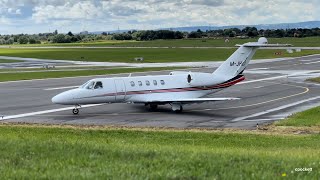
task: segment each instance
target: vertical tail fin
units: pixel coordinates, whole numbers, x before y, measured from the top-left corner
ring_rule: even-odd
[[[227,81],[228,80],[233,78],[237,76],[245,70],[256,51],[259,47],[279,47],[292,46],[288,44],[268,44],[268,42],[266,38],[262,37],[263,38],[259,38],[258,42],[251,42],[241,45],[236,45],[240,47],[224,62],[213,72],[213,75],[216,76],[220,77]]]
[[[224,78],[226,81],[235,77],[241,73],[247,66],[255,53],[257,49],[257,47],[246,47],[242,46],[234,52],[227,60],[220,65],[217,70],[213,72],[213,75],[216,75]]]

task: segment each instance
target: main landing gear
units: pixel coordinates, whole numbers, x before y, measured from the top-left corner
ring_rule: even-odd
[[[177,113],[181,113],[183,110],[183,105],[179,103],[171,103],[170,106],[171,104],[172,111],[176,112]],[[158,107],[158,104],[147,104],[146,102],[145,107],[150,111],[156,111]]]
[[[72,111],[72,112],[74,115],[78,115],[79,113],[79,109],[77,109],[82,107],[79,105],[75,105],[75,107]]]
[[[156,104],[145,104],[146,107],[151,111],[156,111],[158,107],[158,105]]]
[[[173,103],[172,105],[171,103],[172,111],[179,113],[181,113],[183,111],[183,107],[182,104],[177,104]]]

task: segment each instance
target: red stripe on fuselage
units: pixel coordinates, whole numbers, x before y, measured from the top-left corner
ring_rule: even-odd
[[[246,79],[244,78],[246,77],[242,76],[241,77],[232,81],[223,83],[217,85],[206,87],[193,87],[181,88],[163,89],[150,90],[136,91],[132,91],[116,93],[112,93],[95,96],[89,97],[84,97],[87,98],[99,97],[108,96],[115,96],[115,94],[118,95],[126,95],[145,94],[158,93],[177,92],[196,91],[204,90],[208,90],[225,88],[229,87],[238,83]]]

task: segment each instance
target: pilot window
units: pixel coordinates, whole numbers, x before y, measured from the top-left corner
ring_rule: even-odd
[[[89,82],[91,81],[88,81],[82,85],[81,84],[81,88],[86,88],[87,84],[91,83]]]
[[[100,81],[96,82],[96,83],[94,87],[94,89],[102,89],[103,87],[103,85],[101,81]]]
[[[88,83],[87,84],[85,87],[87,89],[93,89],[95,83],[96,82],[92,81]]]
[[[138,81],[138,85],[141,86],[142,86],[142,82],[140,81]]]
[[[132,80],[130,83],[133,88],[135,85],[135,84]]]
[[[146,85],[149,86],[150,86],[150,83],[147,79],[146,81]]]
[[[165,85],[165,81],[163,80],[160,81],[161,85]]]
[[[156,85],[157,85],[157,81],[155,80],[153,80],[153,84]]]

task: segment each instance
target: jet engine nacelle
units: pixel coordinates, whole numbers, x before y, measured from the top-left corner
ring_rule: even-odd
[[[185,77],[185,79],[186,84],[193,86],[206,86],[219,83],[226,81],[218,77],[214,78],[213,75],[214,74],[208,73],[194,72],[178,71],[174,71],[170,72],[170,75],[174,75],[183,76]]]
[[[177,75],[186,74],[186,75],[190,72],[182,71],[172,71],[172,73],[171,71],[169,75]]]
[[[212,74],[208,73],[191,73],[191,72],[186,75],[186,82],[192,86],[204,86],[208,85],[212,83],[214,83],[214,79]]]

